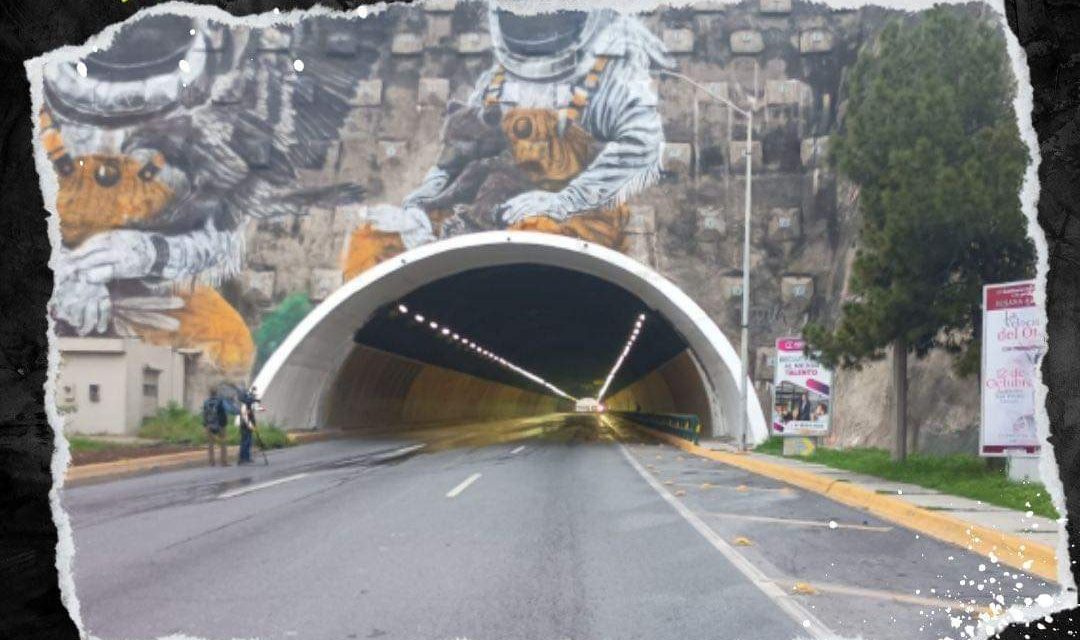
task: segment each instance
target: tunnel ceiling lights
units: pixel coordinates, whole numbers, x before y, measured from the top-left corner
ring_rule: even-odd
[[[423,326],[426,321],[428,327],[437,334],[459,343],[465,347],[466,351],[470,351],[504,368],[508,369],[529,380],[544,387],[553,393],[569,400],[577,402],[577,398],[573,397],[551,383],[484,348],[480,345],[455,332],[449,327],[427,318],[421,314],[415,313],[412,318],[419,326]],[[408,318],[409,308],[403,304],[398,304],[397,311],[402,318]]]
[[[598,404],[602,400],[615,376],[633,347],[642,330],[646,317],[643,312],[638,317],[631,331],[627,341],[623,349],[606,378],[604,383],[596,397]]]

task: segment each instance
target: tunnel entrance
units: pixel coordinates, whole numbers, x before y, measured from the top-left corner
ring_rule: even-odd
[[[561,236],[523,232],[492,232],[461,237],[421,247],[374,267],[343,286],[306,317],[265,365],[256,380],[272,419],[294,428],[367,429],[470,420],[489,420],[574,410],[574,403],[488,358],[479,358],[452,338],[450,328],[578,398],[594,397],[624,346],[635,319],[643,312],[648,320],[602,399],[607,408],[662,413],[690,413],[700,417],[705,437],[738,437],[738,357],[722,333],[701,309],[672,283],[622,253]],[[768,434],[760,405],[750,403],[750,442],[762,441]],[[438,330],[425,326],[437,318]]]

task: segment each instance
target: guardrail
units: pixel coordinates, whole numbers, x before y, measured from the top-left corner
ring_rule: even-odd
[[[695,444],[699,444],[699,440],[701,429],[701,423],[697,415],[689,414],[659,414],[622,411],[609,411],[608,413],[619,416],[640,424],[646,427],[651,428],[688,440]]]

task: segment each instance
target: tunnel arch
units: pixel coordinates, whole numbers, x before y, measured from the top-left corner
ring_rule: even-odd
[[[300,322],[259,372],[254,383],[261,393],[269,418],[294,428],[319,428],[326,418],[328,396],[334,392],[337,376],[358,347],[352,341],[355,330],[381,308],[429,282],[471,269],[525,263],[555,266],[591,275],[627,290],[664,317],[685,338],[690,358],[708,394],[709,422],[713,427],[713,435],[737,437],[740,360],[734,348],[711,318],[679,287],[637,260],[606,247],[555,234],[498,231],[469,234],[418,247],[372,267],[338,288]],[[749,442],[761,442],[768,436],[768,427],[759,402],[751,401],[748,408]]]

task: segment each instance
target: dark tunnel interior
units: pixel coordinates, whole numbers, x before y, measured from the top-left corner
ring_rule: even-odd
[[[376,312],[353,336],[358,344],[428,364],[532,391],[544,390],[535,383],[475,353],[440,330],[445,327],[549,381],[575,397],[594,397],[624,346],[639,314],[647,315],[643,329],[608,390],[607,397],[642,378],[687,349],[687,343],[661,314],[653,312],[635,295],[598,277],[563,268],[532,264],[515,264],[475,269],[430,282]],[[414,320],[416,312],[426,317],[423,323]],[[401,314],[397,305],[404,304],[409,313]],[[441,329],[433,330],[427,322],[435,321]]]

